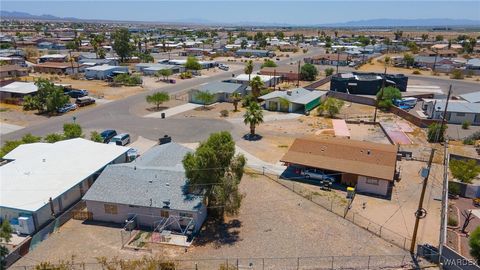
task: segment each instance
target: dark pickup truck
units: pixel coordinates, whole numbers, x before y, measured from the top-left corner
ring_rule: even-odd
[[[83,97],[77,98],[75,103],[80,107],[87,106],[95,103],[95,99],[92,98],[88,96]]]

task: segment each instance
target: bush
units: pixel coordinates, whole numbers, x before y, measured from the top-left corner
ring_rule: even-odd
[[[132,86],[142,84],[142,80],[140,76],[138,75],[132,75],[125,73],[124,74],[120,74],[114,77],[114,82],[118,84],[122,84],[128,86]]]
[[[444,130],[440,130],[442,126],[440,123],[432,123],[428,128],[427,134],[427,138],[428,142],[434,143],[436,142],[440,142],[444,141],[444,137],[446,129],[447,129],[447,125],[444,125],[442,129]]]
[[[464,76],[462,71],[460,70],[453,70],[450,76],[451,79],[464,79]]]
[[[466,122],[465,120],[462,124],[462,129],[469,129],[470,125],[470,122],[466,120]]]
[[[470,253],[477,261],[480,260],[480,226],[478,226],[470,235],[469,239]]]
[[[418,70],[414,70],[412,73],[412,74],[417,75],[421,75],[421,72]]]
[[[220,113],[221,116],[224,117],[228,117],[229,115],[229,111],[227,110],[221,110]]]
[[[480,173],[480,166],[478,166],[476,160],[472,159],[466,160],[455,160],[451,159],[450,162],[449,167],[453,177],[464,183],[471,183],[474,178]]]
[[[334,69],[332,68],[326,68],[324,72],[325,72],[325,76],[327,77],[333,75],[334,71]]]
[[[180,75],[180,78],[183,79],[189,79],[193,77],[192,73],[188,71],[184,72],[183,71]]]
[[[458,226],[458,222],[457,219],[451,216],[448,216],[448,218],[447,225],[453,227],[454,227]]]
[[[460,187],[458,183],[456,182],[449,182],[448,188],[448,192],[453,195],[460,195]]]

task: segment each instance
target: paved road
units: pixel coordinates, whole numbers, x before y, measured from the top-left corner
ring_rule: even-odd
[[[480,83],[475,82],[471,82],[459,80],[454,80],[442,78],[430,77],[419,76],[413,75],[408,75],[409,79],[409,84],[416,85],[426,85],[439,86],[443,92],[447,93],[450,85],[452,85],[453,95],[457,96],[463,94],[478,91],[480,91]]]
[[[182,118],[181,116],[177,116],[165,119],[147,118],[139,116],[134,113],[130,109],[136,105],[145,101],[145,96],[151,93],[147,91],[124,99],[107,103],[83,110],[79,111],[73,115],[71,114],[55,117],[49,119],[14,132],[1,136],[1,142],[18,139],[28,133],[39,136],[44,136],[47,134],[55,132],[61,132],[63,124],[72,121],[72,116],[76,116],[76,122],[80,124],[86,131],[91,130],[100,130],[111,128],[121,132],[127,132],[135,136],[142,136],[148,139],[156,140],[165,134],[172,136],[176,140],[182,142],[193,142],[205,139],[210,133],[223,130],[229,131],[233,130],[233,125],[227,121],[210,119]],[[187,90],[199,84],[228,79],[232,77],[232,74],[241,74],[244,70],[238,69],[227,72],[223,72],[209,77],[202,77],[189,80],[180,81],[176,84],[162,87],[161,90],[173,94]],[[293,57],[285,60],[278,61],[279,64],[287,64],[319,53],[323,49],[317,48],[311,48],[307,54]],[[260,63],[255,63],[254,74],[260,69]]]

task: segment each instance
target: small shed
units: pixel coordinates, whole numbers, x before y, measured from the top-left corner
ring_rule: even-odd
[[[102,66],[98,66],[90,67],[85,69],[85,77],[88,79],[97,79],[102,80],[106,79],[111,76],[116,72],[118,73],[119,72],[128,73],[128,67],[126,66],[118,66],[104,65],[100,65]]]

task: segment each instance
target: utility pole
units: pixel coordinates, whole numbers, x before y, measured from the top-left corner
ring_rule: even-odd
[[[379,100],[383,98],[383,93],[385,86],[386,79],[387,67],[385,62],[384,76],[383,74],[382,86],[381,90],[380,95],[377,99],[375,104],[374,119],[373,121],[375,125],[376,122],[378,107]]]
[[[436,149],[432,148],[430,156],[427,167],[428,168],[422,169],[422,176],[424,176],[421,195],[420,198],[417,211],[415,213],[415,217],[416,217],[414,229],[411,244],[410,250],[411,254],[414,254],[419,224],[420,220],[426,217],[427,212],[423,207],[423,203],[428,180],[430,173],[434,155]],[[440,137],[440,133],[442,133],[444,126],[446,122],[446,115],[448,107],[449,100],[451,93],[452,87],[451,84],[448,93],[441,124],[440,128],[437,132],[435,141],[438,141]]]
[[[300,74],[300,59],[298,62],[297,74],[301,75]],[[299,82],[300,76],[298,76],[297,79],[297,87],[299,87]]]
[[[337,57],[336,70],[336,74],[338,74],[339,64],[340,57],[339,50],[339,49],[337,49]]]
[[[446,239],[447,225],[447,218],[448,196],[448,167],[449,163],[448,146],[448,140],[445,140],[444,147],[444,167],[443,178],[442,197],[441,220],[441,225],[439,241],[439,255],[441,259],[444,244],[445,244]]]

